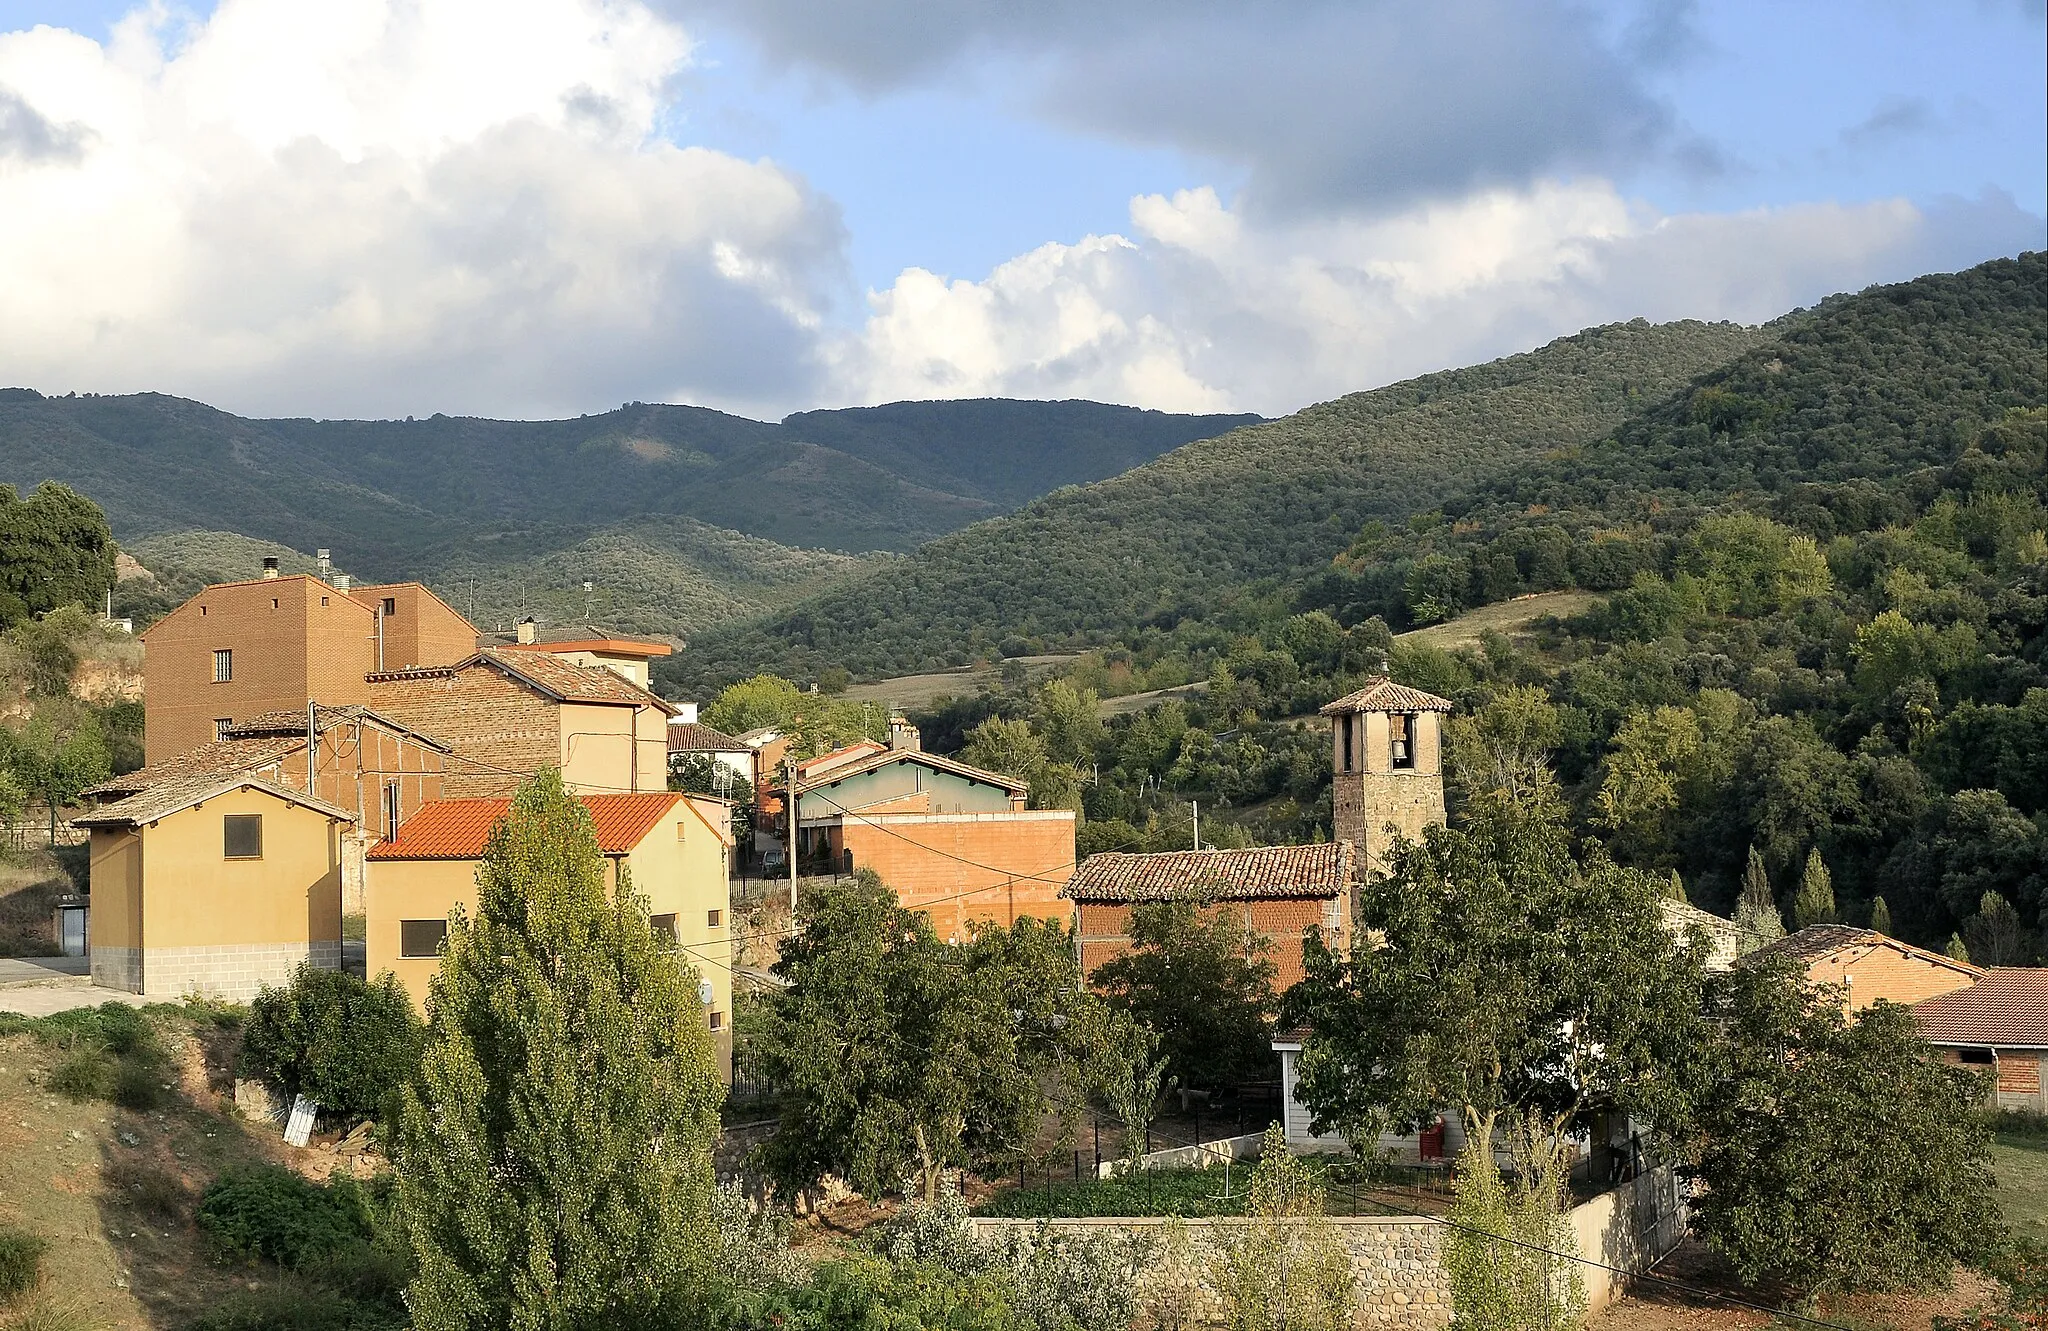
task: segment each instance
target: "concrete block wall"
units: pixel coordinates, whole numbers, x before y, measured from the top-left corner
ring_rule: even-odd
[[[148,997],[173,1000],[192,995],[242,1002],[255,998],[265,986],[279,987],[289,983],[293,970],[307,960],[319,969],[340,970],[343,949],[339,940],[306,944],[287,943],[144,949],[141,954],[139,984],[127,988]],[[96,983],[98,958],[94,957]]]

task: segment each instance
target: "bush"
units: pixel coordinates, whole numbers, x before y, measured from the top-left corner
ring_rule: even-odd
[[[191,1331],[395,1331],[406,1324],[403,1314],[387,1307],[362,1303],[337,1293],[309,1286],[246,1292],[238,1292],[191,1324]]]
[[[10,1302],[33,1288],[40,1278],[41,1261],[48,1245],[41,1237],[11,1226],[0,1226],[0,1304]]]
[[[388,973],[373,984],[344,973],[302,965],[284,989],[266,988],[254,1002],[244,1033],[244,1059],[248,1069],[281,1085],[288,1095],[306,1094],[327,1109],[351,1118],[377,1116],[387,1096],[409,1077],[418,1064],[423,1030],[407,994]]]
[[[360,1187],[346,1177],[323,1186],[277,1166],[260,1166],[223,1173],[203,1194],[196,1215],[218,1256],[261,1257],[293,1270],[336,1254],[373,1237],[369,1203]]]
[[[185,1184],[176,1173],[139,1160],[117,1160],[104,1170],[103,1177],[111,1190],[139,1213],[159,1222],[168,1223],[183,1220],[192,1199]]]

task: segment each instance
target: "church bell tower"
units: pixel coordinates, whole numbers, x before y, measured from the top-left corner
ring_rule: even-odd
[[[1420,840],[1426,827],[1446,823],[1446,811],[1442,772],[1442,719],[1454,706],[1449,700],[1392,682],[1382,675],[1363,688],[1320,709],[1331,721],[1333,737],[1333,828],[1335,840],[1351,840],[1358,853],[1360,875],[1385,871],[1392,846],[1400,839]]]

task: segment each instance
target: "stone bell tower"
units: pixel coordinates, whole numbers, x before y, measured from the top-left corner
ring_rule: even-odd
[[[1360,875],[1385,870],[1389,852],[1397,839],[1419,840],[1427,826],[1445,824],[1446,812],[1442,773],[1441,719],[1454,705],[1446,699],[1392,682],[1382,675],[1363,688],[1320,709],[1331,720],[1333,736],[1333,838],[1351,841],[1358,851]]]

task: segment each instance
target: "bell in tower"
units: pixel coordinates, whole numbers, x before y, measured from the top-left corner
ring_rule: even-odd
[[[1361,872],[1381,872],[1397,839],[1420,839],[1426,826],[1443,824],[1446,818],[1442,776],[1442,717],[1453,708],[1449,700],[1378,677],[1356,692],[1320,709],[1331,720],[1333,739],[1333,818],[1335,839],[1351,841],[1358,850]]]

